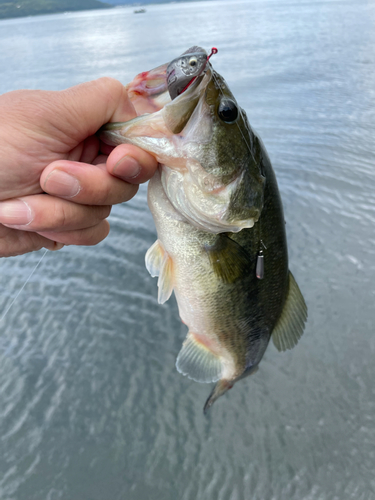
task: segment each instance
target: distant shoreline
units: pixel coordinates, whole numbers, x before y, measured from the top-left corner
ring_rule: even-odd
[[[18,0],[10,2],[0,3],[0,20],[6,19],[10,19],[41,15],[80,11],[99,9],[110,9],[114,7],[113,5],[96,0]]]
[[[194,2],[199,0],[157,0],[150,3],[142,3],[142,5],[136,2],[132,3],[114,4],[107,3],[97,0],[19,0],[15,2],[10,0],[5,3],[0,3],[0,20],[23,18],[25,17],[72,12],[76,12],[90,10],[105,9],[109,9],[121,7],[128,7],[136,9],[145,8],[155,5],[170,3]]]

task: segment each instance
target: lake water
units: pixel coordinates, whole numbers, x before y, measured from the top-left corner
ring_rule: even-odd
[[[295,350],[280,354],[270,345],[256,375],[241,382],[214,405],[207,418],[201,411],[211,386],[190,381],[176,372],[175,359],[187,330],[179,321],[175,299],[158,306],[156,281],[149,276],[144,266],[144,254],[155,238],[155,229],[146,202],[145,185],[133,201],[112,209],[110,236],[96,248],[69,247],[46,257],[0,325],[0,500],[375,500],[375,165],[375,2],[363,0],[302,1],[292,0],[220,0],[150,6],[144,15],[134,15],[132,8],[76,13],[0,21],[0,93],[19,88],[60,89],[107,74],[126,82],[139,72],[171,60],[193,44],[220,48],[212,63],[224,77],[266,145],[276,172],[285,210],[291,267],[309,306],[309,317],[305,333]],[[0,261],[0,318],[40,258],[43,252]]]

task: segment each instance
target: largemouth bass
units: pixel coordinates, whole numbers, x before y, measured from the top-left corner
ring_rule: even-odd
[[[302,335],[307,315],[306,304],[295,280],[289,270],[283,208],[274,172],[262,141],[250,126],[245,111],[240,108],[225,81],[213,68],[205,51],[199,47],[193,47],[170,63],[139,75],[126,87],[138,113],[147,113],[128,122],[105,125],[99,135],[108,144],[132,143],[155,155],[159,163],[158,171],[148,184],[148,201],[156,226],[158,238],[146,254],[146,266],[152,276],[158,276],[158,301],[164,303],[174,290],[181,319],[188,327],[188,333],[176,361],[177,371],[198,382],[216,383],[204,407],[204,412],[238,380],[255,372],[271,338],[279,351],[294,347]]]

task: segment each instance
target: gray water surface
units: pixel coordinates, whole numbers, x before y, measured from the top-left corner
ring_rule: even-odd
[[[180,322],[174,297],[163,306],[157,305],[157,286],[144,267],[144,253],[157,237],[146,202],[146,187],[130,202],[112,209],[110,236],[96,248],[68,247],[56,253],[48,253],[0,325],[0,500],[322,500],[375,500],[375,338],[374,334],[375,258],[375,4],[369,1],[218,0],[150,6],[144,15],[134,15],[132,7],[0,21],[0,93],[19,88],[60,89],[107,74],[128,83],[135,74],[171,60],[193,44],[220,48],[212,63],[226,80],[267,147],[276,172],[285,210],[291,267],[309,306],[309,318],[305,333],[295,350],[280,354],[270,345],[256,375],[239,383],[214,405],[206,419],[201,411],[211,386],[195,383],[177,373],[174,363],[187,329]],[[43,254],[39,253],[0,260],[0,318]]]

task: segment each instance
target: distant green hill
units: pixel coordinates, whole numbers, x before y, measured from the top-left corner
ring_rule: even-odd
[[[34,15],[56,13],[70,11],[74,11],[105,8],[111,8],[111,5],[95,0],[0,0],[0,19],[19,17]]]

